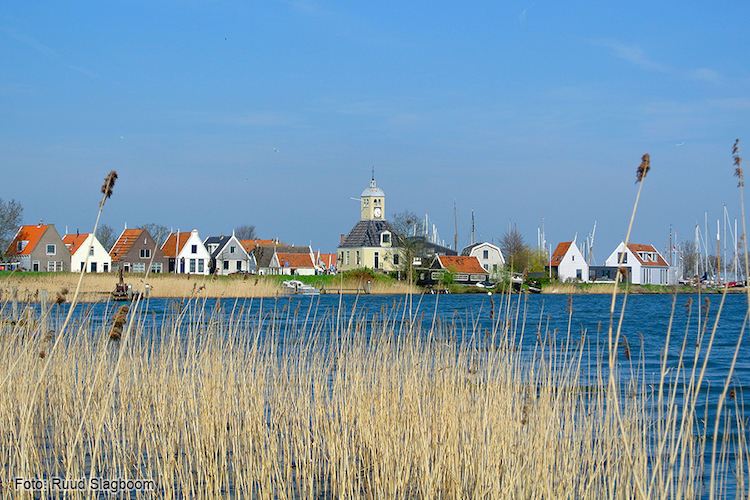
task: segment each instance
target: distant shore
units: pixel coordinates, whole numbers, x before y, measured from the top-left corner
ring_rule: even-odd
[[[134,291],[143,292],[148,282],[149,297],[178,299],[194,297],[221,298],[261,298],[276,297],[287,293],[280,283],[285,279],[300,278],[289,276],[262,276],[252,275],[218,276],[160,274],[149,275],[146,281],[141,274],[125,274],[124,280]],[[19,301],[38,301],[42,290],[47,290],[48,300],[72,301],[80,276],[76,273],[14,273],[0,274],[0,300],[12,300],[14,288]],[[301,279],[329,293],[352,294],[368,290],[373,294],[422,294],[423,290],[405,283],[388,279],[344,278],[340,276],[308,276]],[[119,278],[115,273],[85,274],[77,300],[83,302],[107,301]],[[612,284],[584,284],[554,283],[543,286],[541,294],[612,294]],[[685,286],[651,286],[629,285],[628,292],[632,294],[680,294],[699,293],[696,288]],[[700,293],[710,294],[721,293],[724,289],[701,289]],[[727,293],[746,293],[745,288],[730,288]],[[478,292],[472,288],[466,292]],[[622,285],[618,293],[625,290]]]

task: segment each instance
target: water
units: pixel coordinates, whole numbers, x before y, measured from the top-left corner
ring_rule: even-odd
[[[559,347],[584,341],[590,352],[584,359],[584,377],[600,369],[606,374],[609,361],[607,350],[611,295],[512,295],[467,294],[463,295],[390,296],[386,295],[343,296],[325,295],[314,297],[297,296],[265,299],[202,299],[194,301],[166,299],[152,299],[141,303],[139,319],[143,331],[151,333],[157,342],[170,334],[164,319],[180,317],[183,323],[208,323],[212,321],[242,321],[256,332],[264,332],[271,326],[282,333],[281,344],[291,344],[310,332],[315,316],[325,337],[337,322],[344,327],[352,316],[365,324],[380,321],[389,314],[396,331],[406,331],[415,324],[421,324],[417,330],[426,334],[435,325],[439,325],[440,334],[480,349],[510,346],[530,355],[540,342],[554,340]],[[635,365],[637,374],[651,388],[658,386],[662,356],[666,355],[665,366],[674,372],[681,355],[688,376],[698,351],[696,369],[699,373],[705,361],[705,378],[696,413],[708,416],[708,420],[699,422],[695,433],[702,434],[704,425],[708,425],[707,444],[709,450],[713,443],[711,436],[720,395],[727,380],[734,396],[725,403],[733,408],[736,402],[744,422],[750,415],[744,402],[744,395],[750,385],[750,359],[747,355],[747,338],[741,340],[737,362],[730,378],[730,369],[748,308],[746,294],[727,295],[632,295],[627,297],[623,313],[623,296],[617,296],[614,317],[615,329],[622,316],[621,337],[627,340],[629,360],[622,340],[618,347],[615,361],[624,379],[631,375],[631,366]],[[73,317],[76,322],[85,320],[91,323],[94,332],[106,331],[119,303],[79,304]],[[67,313],[69,305],[52,306],[51,323],[59,325]],[[715,333],[709,357],[704,356],[715,326]],[[664,348],[671,322],[670,346]],[[738,431],[732,428],[728,434],[735,438]],[[732,491],[734,484],[730,476],[728,485]],[[507,327],[508,337],[501,335]],[[678,402],[683,394],[678,390]],[[644,372],[637,371],[642,365]]]

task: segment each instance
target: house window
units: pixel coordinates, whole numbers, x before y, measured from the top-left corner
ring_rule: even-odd
[[[49,255],[55,255],[56,253],[56,245],[54,244],[50,244],[46,245],[46,254]]]
[[[485,270],[489,270],[489,265],[485,263],[484,265],[483,263],[483,267]]]
[[[150,249],[146,248],[142,249],[140,249],[140,258],[145,259],[147,259],[151,257],[151,253]]]
[[[229,261],[223,261],[223,269],[225,270],[229,270]]]
[[[492,268],[492,272],[496,274],[498,269],[497,264],[493,264]]]
[[[235,252],[236,247],[234,246],[230,246],[230,254],[234,254]]]
[[[91,266],[90,272],[94,273],[97,272],[97,263],[95,262],[91,262]]]
[[[104,264],[103,262],[103,272],[108,272],[109,270],[109,264],[105,262]]]
[[[191,273],[195,273],[196,269],[196,259],[190,259],[189,262],[189,272]]]
[[[379,253],[380,252],[374,252],[374,269],[378,269],[380,268]]]
[[[573,255],[571,255],[571,260],[574,261],[575,260],[575,256]]]
[[[199,273],[203,273],[204,271],[204,259],[198,259],[198,271]]]
[[[238,271],[242,271],[242,261],[237,261],[236,266],[236,270]]]
[[[47,264],[47,271],[52,272],[59,272],[63,270],[62,266],[62,262],[54,261],[49,261]]]
[[[361,252],[357,250],[356,253],[356,259],[355,264],[357,265],[361,265],[360,253]]]
[[[385,245],[390,244],[391,241],[390,236],[391,236],[390,233],[383,233],[381,236],[381,245]]]
[[[398,266],[399,264],[399,254],[397,253],[396,252],[393,256],[393,262],[394,266]]]
[[[40,262],[38,261],[33,261],[32,266],[32,271],[34,271],[38,272],[40,269]]]
[[[579,280],[583,279],[582,278],[582,271],[581,269],[577,269],[576,272],[576,278]]]
[[[23,251],[28,241],[18,241],[17,244],[17,252],[19,253]]]
[[[618,253],[618,257],[617,262],[619,263],[621,260],[622,258],[622,262],[623,264],[627,263],[627,253]]]
[[[131,270],[131,264],[129,263],[125,263],[124,262],[123,267],[124,272],[130,272]]]
[[[483,250],[483,259],[488,259],[489,257],[489,251],[487,250]]]
[[[162,263],[152,263],[151,268],[151,272],[161,274],[162,272]]]
[[[136,273],[145,273],[146,268],[145,267],[145,263],[140,262],[142,263],[134,263],[133,266],[133,272]]]
[[[347,267],[349,264],[350,266],[350,251],[346,251],[346,259],[345,259]]]
[[[191,248],[191,252],[192,254],[196,254],[197,252],[197,245],[192,245]]]

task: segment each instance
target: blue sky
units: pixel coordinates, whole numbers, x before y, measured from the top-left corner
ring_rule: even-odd
[[[103,177],[114,168],[120,177],[101,219],[117,230],[150,222],[181,230],[199,229],[202,237],[227,233],[240,224],[254,224],[260,236],[332,252],[359,218],[357,198],[369,182],[373,165],[390,215],[406,210],[429,215],[447,244],[453,243],[455,202],[460,247],[469,243],[472,209],[477,239],[498,241],[512,222],[532,245],[543,222],[549,244],[585,237],[597,223],[594,257],[600,265],[625,235],[636,193],[635,172],[643,153],[650,153],[652,169],[645,182],[631,240],[665,248],[671,227],[680,239],[694,239],[695,225],[709,221],[709,243],[714,246],[716,221],[726,208],[731,220],[741,217],[730,149],[738,137],[750,152],[750,66],[748,62],[750,2],[545,2],[541,1],[487,2],[151,1],[35,2],[9,0],[0,6],[0,198],[21,201],[26,223],[53,222],[61,232],[93,229]]]

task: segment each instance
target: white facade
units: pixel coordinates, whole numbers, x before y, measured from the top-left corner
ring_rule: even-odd
[[[199,236],[198,229],[193,229],[185,243],[179,242],[180,247],[177,254],[176,265],[177,274],[198,274],[209,275],[210,255]]]
[[[589,282],[589,267],[582,253],[574,241],[573,242],[560,244],[553,255],[553,259],[557,258],[556,262],[558,277],[560,281],[576,280],[585,282]],[[568,244],[567,248],[563,247]]]
[[[472,256],[477,258],[480,264],[489,274],[491,279],[497,278],[505,266],[505,260],[499,247],[487,242],[479,243],[468,249],[467,255]]]
[[[629,268],[631,283],[642,285],[669,285],[669,266],[660,254],[652,245],[630,244],[626,247],[622,241],[604,263],[606,266],[617,267],[620,265],[620,257],[623,251],[625,255],[622,263],[622,267]]]
[[[89,233],[83,242],[76,247],[71,255],[71,272],[80,272],[86,262],[87,255],[88,253],[88,262],[86,266],[86,272],[93,273],[97,273],[108,272],[112,270],[112,259],[108,252],[94,235],[93,233]]]
[[[210,239],[205,242],[207,250],[215,261],[215,269],[214,273],[218,275],[228,275],[238,273],[256,273],[257,267],[254,255],[247,252],[242,244],[234,233],[229,237],[221,237],[217,242],[215,238],[209,244]]]

